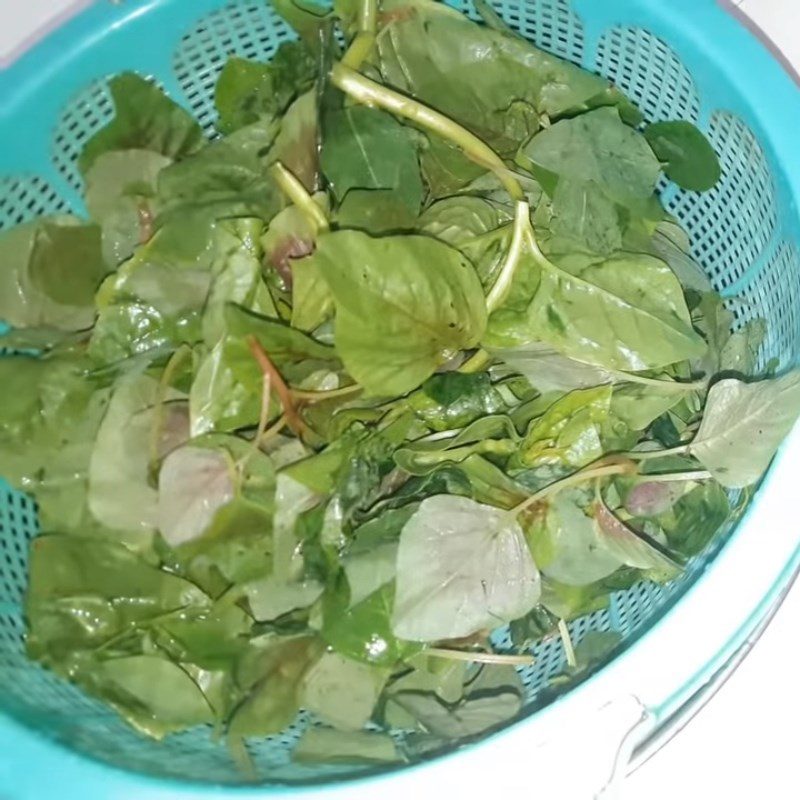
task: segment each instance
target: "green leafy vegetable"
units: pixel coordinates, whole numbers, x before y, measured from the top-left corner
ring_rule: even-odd
[[[691,557],[701,552],[731,517],[732,512],[730,503],[724,490],[718,484],[709,483],[696,487],[677,500],[672,508],[667,510],[658,517],[658,522],[664,531],[670,546],[686,557]]]
[[[228,60],[219,77],[215,90],[215,102],[219,116],[218,127],[222,133],[229,134],[241,128],[256,122],[263,117],[271,117],[284,111],[293,97],[311,88],[315,69],[314,59],[303,44],[295,42],[285,42],[280,45],[269,65],[233,57]]]
[[[665,164],[664,171],[669,178],[685,189],[698,192],[706,191],[713,188],[721,178],[721,168],[716,154],[706,137],[691,123],[680,121],[652,123],[645,129],[644,134],[657,157]]]
[[[415,475],[426,475],[443,464],[459,463],[473,456],[483,455],[507,456],[516,453],[518,436],[512,421],[506,416],[495,416],[482,418],[464,429],[454,437],[446,438],[436,435],[412,443],[408,446],[397,450],[394,455],[396,463],[405,471]]]
[[[412,396],[410,401],[415,414],[423,420],[426,425],[438,431],[446,431],[461,428],[485,415],[491,415],[503,411],[505,407],[503,397],[486,373],[466,374],[458,372],[445,372],[431,377],[422,387],[420,392]]]
[[[392,622],[393,631],[402,638],[423,641],[462,637],[524,615],[536,604],[540,593],[538,572],[525,543],[522,531],[516,522],[496,509],[478,504],[466,498],[440,496],[425,500],[403,529],[398,555],[397,592]]]
[[[179,665],[165,658],[147,655],[140,655],[109,660],[99,664],[91,678],[111,704],[116,707],[131,724],[142,732],[159,740],[169,733],[213,721],[212,710],[200,688]]]
[[[662,221],[657,226],[652,240],[651,247],[654,254],[668,263],[671,268],[680,281],[684,288],[704,293],[713,291],[710,280],[701,267],[691,255],[691,242],[685,231],[676,223],[668,221]]]
[[[403,526],[416,509],[414,503],[399,509],[389,509],[358,528],[353,535],[353,541],[347,550],[342,562],[350,592],[350,606],[356,605],[394,579],[396,574],[397,542]]]
[[[381,74],[388,84],[421,100],[469,128],[502,154],[511,154],[539,128],[539,114],[556,117],[589,101],[608,87],[604,81],[535,48],[520,38],[473,24],[455,10],[429,0],[394,0],[382,4],[387,24],[378,40]]]
[[[273,5],[278,14],[295,30],[309,47],[314,48],[319,46],[321,32],[329,10],[308,0],[274,0]]]
[[[418,212],[422,196],[422,186],[413,132],[382,111],[357,106],[337,111],[326,119],[326,134],[321,155],[323,170],[337,198],[344,200],[351,189],[387,189],[414,214]]]
[[[278,733],[293,720],[299,710],[301,681],[319,652],[319,644],[315,639],[303,637],[271,642],[264,648],[255,648],[246,670],[241,668],[239,680],[252,686],[249,696],[235,711],[230,722],[229,735],[233,737],[264,736]]]
[[[415,226],[419,204],[410,207],[398,193],[391,189],[350,189],[337,211],[335,220],[338,227],[360,230],[374,235],[412,230]]]
[[[388,735],[374,732],[345,732],[315,727],[306,731],[292,752],[294,760],[301,763],[393,763],[401,760],[394,741]]]
[[[306,673],[302,690],[302,706],[319,714],[321,718],[341,730],[360,730],[370,718],[387,676],[386,672],[342,657],[334,653],[327,653]]]
[[[734,379],[726,379],[714,385],[709,393],[706,410],[700,429],[689,447],[690,453],[703,463],[721,485],[730,488],[743,488],[758,481],[769,465],[779,445],[795,424],[800,406],[800,376],[794,372],[772,381],[748,384]]]
[[[514,241],[504,273],[511,276],[499,307],[490,318],[487,339],[490,346],[513,347],[540,340],[570,358],[607,369],[637,371],[661,367],[704,354],[706,344],[691,328],[689,314],[680,284],[666,264],[646,255],[619,253],[607,258],[579,256],[554,262],[544,256],[535,239],[525,207],[522,203],[518,211]]]
[[[395,589],[394,583],[388,583],[360,602],[351,605],[349,591],[345,581],[339,579],[327,593],[323,603],[323,619],[322,636],[329,645],[343,656],[377,666],[390,666],[417,653],[422,647],[399,638],[392,631],[391,622]]]
[[[637,483],[627,494],[625,498],[625,510],[634,517],[653,517],[669,511],[686,492],[687,484],[683,482],[678,481],[666,483],[650,482]]]
[[[603,253],[611,253],[622,248],[623,243],[624,227],[619,207],[594,180],[577,180],[571,177],[564,177],[559,179],[553,198],[551,228],[554,235],[571,239],[577,244],[592,252]]]
[[[373,238],[355,231],[341,231],[322,238],[313,257],[336,302],[336,345],[348,372],[370,392],[377,395],[401,394],[417,387],[458,350],[476,345],[482,336],[486,315],[482,289],[470,265],[454,249],[433,240],[417,236]],[[358,264],[357,270],[347,269],[347,262]]]
[[[562,392],[599,386],[613,382],[613,375],[606,370],[565,357],[546,345],[532,343],[522,347],[492,350],[493,355],[527,378],[533,386],[543,393],[554,391]]]
[[[59,356],[51,354],[38,360],[28,355],[0,358],[0,378],[15,389],[8,396],[0,414],[0,475],[17,488],[35,495],[39,509],[39,520],[44,530],[85,531],[91,526],[87,518],[88,472],[94,441],[108,404],[110,391],[105,383],[89,375],[87,358],[66,353]]]
[[[156,214],[155,198],[159,173],[173,162],[169,158],[151,150],[113,150],[98,157],[86,175],[86,205],[91,217],[101,225],[103,254],[106,261],[112,268],[132,256],[138,245],[148,240],[152,235],[153,218]]]
[[[207,230],[167,227],[160,231],[130,259],[104,281],[95,298],[98,316],[90,341],[89,352],[99,364],[112,364],[139,355],[154,355],[175,349],[182,344],[199,342],[202,337],[202,310],[206,303],[212,280],[210,269],[213,253],[214,233]]]
[[[203,313],[203,340],[211,347],[224,335],[227,304],[235,304],[250,311],[266,315],[275,315],[275,304],[262,278],[262,255],[259,238],[262,228],[260,221],[253,219],[242,219],[219,224],[217,228],[215,258],[211,265],[212,282]]]
[[[60,671],[91,674],[93,663],[85,661],[97,647],[113,642],[123,635],[135,637],[161,616],[190,607],[208,608],[210,601],[201,590],[186,580],[158,569],[122,545],[112,541],[59,534],[39,537],[32,547],[29,583],[26,601],[26,615],[29,621],[28,653]]]
[[[654,421],[673,408],[685,398],[686,393],[678,391],[665,380],[663,387],[633,384],[617,388],[614,392],[611,405],[612,414],[626,424],[631,430],[640,431],[644,430]]]
[[[159,472],[158,527],[165,539],[174,546],[196,538],[203,534],[212,522],[218,510],[229,503],[234,497],[234,485],[231,466],[222,453],[198,447],[186,446],[173,451],[165,459]]]
[[[270,161],[270,150],[275,143],[280,129],[277,123],[267,119],[241,129],[224,139],[214,141],[198,152],[163,170],[159,175],[158,196],[160,211],[158,223],[163,225],[174,219],[192,226],[201,225],[207,229],[211,221],[234,216],[253,216],[268,221],[282,208],[282,199],[274,182],[265,171]]]
[[[158,383],[148,376],[134,373],[124,378],[117,386],[98,432],[89,467],[89,506],[94,516],[108,527],[122,530],[151,529],[155,528],[158,505],[158,492],[150,485],[148,471],[155,441],[155,455],[164,456],[188,438],[188,419],[184,405],[175,407],[168,424],[160,430],[156,427],[156,412],[159,389]],[[169,394],[167,400],[177,399],[174,394]]]
[[[124,73],[110,80],[109,86],[116,113],[114,120],[90,139],[83,150],[78,162],[81,172],[86,175],[99,157],[108,152],[136,149],[152,151],[172,159],[178,159],[198,151],[205,142],[201,127],[190,114],[167,97],[156,85],[133,73]]]
[[[296,269],[303,258],[313,252],[318,233],[312,221],[295,205],[282,210],[271,222],[266,232],[261,239],[265,264],[269,268],[266,277],[270,285],[284,293],[293,288],[291,299],[292,325],[303,330],[314,330],[325,318],[325,312],[315,321],[321,313],[315,302],[314,286],[301,285],[303,276]],[[327,195],[319,194],[313,198],[324,213],[328,213]],[[323,281],[317,281],[320,285],[324,286]],[[276,277],[271,281],[270,276]]]
[[[319,161],[318,148],[319,130],[317,98],[312,90],[302,95],[289,106],[282,119],[281,126],[269,158],[278,161],[296,177],[307,191],[315,191],[319,178]]]
[[[517,674],[513,669],[487,666],[468,684],[466,697],[458,703],[447,703],[435,694],[406,691],[393,694],[391,701],[412,717],[426,731],[443,740],[471,737],[482,733],[516,716],[520,709],[522,689]]]
[[[521,446],[520,458],[525,467],[548,463],[565,463],[573,467],[580,467],[602,456],[601,430],[610,410],[611,392],[610,387],[598,387],[593,389],[578,390],[566,395],[554,404],[540,417],[533,422]]]
[[[75,218],[59,217],[31,222],[0,234],[0,318],[12,325],[31,328],[50,327],[68,331],[75,331],[91,327],[95,314],[93,300],[95,291],[108,270],[102,257],[100,230],[96,225],[81,225]]]
[[[680,573],[680,565],[663,553],[652,543],[625,524],[608,508],[602,500],[597,500],[594,506],[595,519],[600,531],[605,548],[625,565],[644,570],[654,570],[665,571],[671,578]]]
[[[606,578],[617,570],[623,563],[618,554],[605,546],[603,537],[588,507],[581,504],[582,498],[579,492],[561,492],[542,517],[536,519],[527,532],[533,557],[546,577],[570,586],[584,586]]]
[[[8,388],[0,408],[0,476],[34,498],[43,534],[32,542],[25,609],[28,656],[110,706],[139,733],[156,739],[205,725],[226,736],[234,761],[252,770],[247,739],[274,736],[311,722],[292,753],[298,764],[388,765],[432,754],[506,724],[522,712],[528,651],[569,621],[607,607],[613,594],[643,581],[668,582],[736,520],[752,494],[745,490],[734,508],[726,491],[756,484],[800,412],[799,372],[776,374],[775,337],[752,307],[714,292],[680,223],[664,211],[656,191],[665,175],[689,190],[709,190],[719,178],[719,164],[703,134],[685,121],[644,124],[636,106],[605,81],[532,46],[480,0],[481,24],[434,0],[335,1],[332,10],[297,0],[273,0],[301,40],[282,43],[268,65],[235,57],[219,67],[214,138],[152,83],[129,73],[110,79],[117,116],[89,141],[80,160],[90,221],[64,216],[35,220],[0,234],[0,318],[13,327],[1,336],[0,378]],[[610,656],[614,633],[578,635],[574,665],[553,684],[572,682]],[[514,652],[495,649],[507,624]]]
[[[275,364],[287,378],[300,378],[317,368],[336,366],[334,350],[278,320],[266,318],[235,305],[226,305],[223,312],[225,331],[221,339],[200,365],[190,393],[191,424],[193,434],[197,435],[211,431],[230,431],[257,425],[261,409],[263,377],[246,338],[252,335],[261,345]]]

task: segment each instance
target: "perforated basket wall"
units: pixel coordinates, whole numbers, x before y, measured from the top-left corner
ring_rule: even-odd
[[[611,78],[635,100],[649,120],[686,118],[702,125],[721,158],[725,174],[717,189],[701,196],[664,184],[662,192],[666,207],[681,220],[691,234],[695,253],[719,291],[731,298],[738,325],[755,315],[769,319],[769,334],[761,359],[777,358],[783,366],[795,362],[800,342],[800,260],[776,192],[777,174],[745,120],[715,107],[713,97],[703,96],[684,63],[665,41],[638,27],[606,25],[594,17],[596,2],[583,4],[584,22],[565,0],[491,0],[506,20],[539,46]],[[263,0],[238,0],[225,5],[219,0],[129,0],[127,17],[109,7],[107,13],[126,24],[111,25],[49,72],[49,89],[31,88],[30,101],[18,107],[17,127],[0,132],[0,230],[43,214],[80,210],[80,179],[75,163],[85,141],[113,115],[105,78],[117,69],[132,68],[155,77],[180,101],[190,106],[209,134],[214,128],[213,88],[219,71],[229,54],[268,60],[279,43],[293,35]],[[236,783],[244,780],[223,745],[214,743],[203,727],[156,744],[137,736],[107,708],[25,659],[23,645],[22,599],[26,583],[28,544],[37,531],[35,508],[30,500],[0,484],[0,710],[85,754],[130,770],[203,782]],[[570,628],[575,642],[592,630],[616,630],[624,637],[620,651],[655,622],[713,560],[713,552],[693,564],[682,579],[666,588],[643,584],[613,596],[610,608],[575,622]],[[307,725],[315,723],[303,714],[282,734],[249,745],[260,779],[273,783],[315,780],[357,772],[353,767],[308,768],[291,763],[290,748]],[[565,668],[561,643],[551,640],[535,647],[536,666],[521,670],[527,693],[524,715],[533,714],[553,697],[547,680]],[[456,3],[474,15],[466,0]]]

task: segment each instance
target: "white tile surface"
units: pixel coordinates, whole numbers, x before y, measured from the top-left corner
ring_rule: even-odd
[[[756,21],[800,72],[800,3],[796,0],[743,0],[740,7]]]
[[[800,781],[797,770],[799,736],[796,719],[800,713],[800,684],[797,677],[798,635],[800,628],[800,586],[796,586],[789,598],[754,650],[709,705],[665,748],[626,781],[620,800],[734,800],[754,798],[769,800],[797,800],[800,796]]]
[[[800,653],[800,589],[798,585],[756,649],[710,704],[675,740],[627,781],[620,800],[695,800],[763,797],[772,800],[797,800],[800,796],[800,780],[797,776],[800,704],[797,658]],[[0,63],[23,42],[84,0],[0,0]],[[758,23],[800,70],[800,3],[796,0],[740,0],[739,5]]]
[[[40,32],[46,29],[66,13],[84,4],[86,0],[0,0],[0,66]]]

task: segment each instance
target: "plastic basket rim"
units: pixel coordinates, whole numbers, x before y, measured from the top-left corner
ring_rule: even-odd
[[[409,776],[451,780],[468,760],[460,757],[490,751],[501,759],[503,743],[516,733],[542,727],[565,707],[592,706],[599,698],[610,697],[626,663],[660,659],[660,632],[676,622],[691,620],[686,609],[711,581],[711,574],[704,574],[615,660],[550,705],[478,742],[430,760],[383,772],[315,786],[302,785],[218,786],[152,776],[119,768],[68,748],[0,712],[0,747],[15,753],[14,764],[0,764],[0,777],[6,788],[39,786],[42,792],[50,788],[52,774],[71,775],[75,785],[60,784],[64,800],[123,797],[134,791],[141,800],[181,796],[216,798],[230,797],[255,798],[266,794],[305,795],[345,791],[348,798],[368,797],[376,789],[403,785],[407,791]],[[605,0],[602,26],[638,23],[656,33],[674,30],[667,19],[671,13],[685,17],[680,37],[685,47],[703,51],[703,58],[736,84],[740,97],[759,98],[757,133],[781,165],[779,191],[784,212],[789,214],[791,234],[800,235],[800,152],[792,142],[800,103],[800,92],[784,69],[754,34],[722,9],[728,0],[672,0],[668,10],[660,0],[639,0],[635,9],[626,7],[626,0]],[[713,653],[699,654],[686,665],[688,677],[676,688],[641,697],[655,725],[709,678],[741,646],[800,567],[800,541],[792,534],[775,543],[771,576],[763,582],[739,620],[719,636]],[[56,53],[68,55],[69,47],[83,46],[98,33],[97,8],[107,0],[94,0],[24,53],[13,65],[0,70],[0,96],[13,98],[0,109],[0,117],[12,117],[16,88],[40,80],[38,67]],[[748,563],[740,557],[765,520],[790,510],[781,492],[788,473],[800,468],[800,430],[796,429],[777,457],[750,506],[715,562]],[[187,0],[131,0],[116,7],[118,23],[141,15],[161,4],[176,4]],[[229,0],[194,0],[195,15],[227,5]],[[572,0],[578,13],[592,3],[595,16],[594,0]],[[48,758],[49,770],[38,769],[41,757]],[[769,83],[770,94],[763,94],[764,83]]]

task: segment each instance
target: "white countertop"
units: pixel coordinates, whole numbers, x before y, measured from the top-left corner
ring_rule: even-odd
[[[800,796],[800,780],[797,776],[798,736],[796,719],[800,714],[800,683],[796,658],[800,650],[800,584],[793,591],[753,652],[705,709],[668,745],[625,782],[620,800],[682,800],[762,797],[771,800],[797,800]],[[68,10],[83,5],[87,0],[0,0],[0,64],[37,31],[47,27]],[[800,10],[796,0],[739,0],[735,3],[755,20],[800,72]]]

